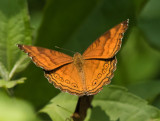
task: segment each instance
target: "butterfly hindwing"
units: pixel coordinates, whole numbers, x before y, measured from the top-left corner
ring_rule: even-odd
[[[85,60],[84,69],[86,81],[86,85],[87,91],[86,89],[87,95],[94,95],[98,93],[100,91],[101,91],[104,85],[109,84],[113,76],[113,72],[115,71],[116,67],[116,65],[117,61],[115,57],[110,59],[104,60]]]
[[[18,47],[26,53],[27,53],[30,58],[31,56],[32,61],[39,67],[43,68],[45,70],[52,70],[65,64],[70,63],[73,61],[72,57],[69,56],[63,53],[56,51],[44,48],[32,46],[24,45],[20,45],[19,43]]]
[[[71,64],[67,64],[52,71],[45,71],[45,75],[49,82],[53,84],[56,88],[58,88],[64,92],[69,92],[67,93],[74,94],[80,96],[84,95],[84,91],[83,84],[81,80],[81,78],[78,72],[78,71],[73,63],[69,63]]]
[[[123,35],[126,30],[128,27],[128,20],[127,20],[123,22],[114,27],[105,33],[101,36],[87,48],[87,49],[83,54],[84,59],[106,59],[114,57],[116,54],[120,49],[122,41]]]

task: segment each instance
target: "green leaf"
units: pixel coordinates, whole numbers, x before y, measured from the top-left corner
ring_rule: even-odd
[[[0,121],[40,121],[36,116],[36,114],[31,106],[32,105],[30,105],[26,102],[18,99],[12,98],[14,97],[10,98],[4,94],[5,93],[0,92]]]
[[[14,75],[14,74],[23,70],[26,66],[27,65],[28,65],[30,61],[29,60],[28,56],[24,55],[25,56],[20,56],[22,57],[18,60],[17,60],[9,74],[9,79],[11,79]]]
[[[95,96],[93,101],[92,104],[93,108],[90,109],[87,114],[85,121],[96,121],[96,119],[106,120],[105,121],[109,120],[118,121],[116,120],[125,121],[139,121],[156,120],[160,119],[160,110],[152,106],[148,105],[146,101],[128,92],[127,89],[122,87],[110,85],[110,86],[104,88],[102,92]],[[40,111],[46,113],[50,116],[52,120],[56,120],[61,121],[65,120],[71,116],[76,106],[77,97],[69,94],[61,93],[56,97],[51,100],[51,102]]]
[[[160,6],[159,8],[160,1],[158,0],[150,0],[146,5],[141,13],[138,18],[138,25],[141,29],[146,38],[146,39],[152,46],[157,48],[160,49],[160,42],[159,40],[160,36],[159,32],[160,24],[160,15],[159,10],[160,12]]]
[[[64,120],[70,119],[70,118],[74,111],[76,107],[78,97],[76,96],[71,95],[66,93],[61,93],[58,95],[50,101],[51,102],[42,109],[39,111],[42,112],[47,113],[53,121],[66,121]]]
[[[153,102],[152,100],[152,105],[153,105],[160,109],[160,96],[159,94]]]
[[[29,18],[28,13],[26,0],[0,0],[0,27],[0,61],[6,68],[9,72],[10,72],[15,64],[22,56],[22,52],[17,48],[16,44],[24,42],[22,43],[24,44],[30,44],[31,42],[32,33],[31,28],[29,22]]]
[[[57,95],[60,91],[60,90],[55,88],[53,84],[49,83],[47,79],[44,76],[44,71],[40,68],[36,67],[34,63],[31,63],[27,69],[22,73],[21,74],[22,77],[27,77],[27,79],[23,85],[19,86],[17,86],[14,90],[14,94],[18,97],[20,97],[32,103],[33,104],[37,107],[41,107],[43,106],[50,101],[50,99]],[[32,97],[31,95],[32,93]],[[40,100],[42,101],[39,101]]]
[[[138,17],[138,16],[141,12],[145,6],[148,2],[148,0],[133,0],[135,10],[136,18]]]
[[[160,94],[160,87],[159,89],[160,84],[160,80],[155,80],[157,81],[149,81],[145,82],[147,81],[143,82],[134,84],[128,86],[129,91],[135,94],[136,94],[136,95],[148,100],[152,100],[157,96]]]
[[[105,112],[105,114],[109,116],[110,120],[117,120],[119,119],[121,121],[146,121],[158,119],[160,120],[160,110],[152,106],[148,105],[146,101],[128,92],[127,93],[127,89],[117,86],[109,85],[111,86],[108,86],[104,87],[103,91],[102,91],[97,95],[95,97],[92,103],[92,104],[94,108],[98,108],[103,111]],[[96,116],[99,117],[99,115]],[[87,114],[90,115],[92,114]]]
[[[85,119],[85,121],[99,121],[97,120],[104,121],[112,121],[108,118],[110,117],[105,113],[105,111],[100,108],[102,107],[96,106],[98,107],[93,107],[90,109],[88,109],[87,114],[88,114]]]
[[[27,79],[24,77],[22,78],[21,78],[17,80],[6,81],[4,80],[0,80],[0,87],[8,88],[12,88],[18,84],[21,84],[25,82],[23,81]]]
[[[1,62],[0,63],[0,76],[3,80],[8,81],[9,79],[9,75],[7,70]]]

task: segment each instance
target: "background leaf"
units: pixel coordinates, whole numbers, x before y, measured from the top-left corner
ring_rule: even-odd
[[[150,45],[155,47],[160,50],[160,42],[159,40],[160,36],[159,32],[160,24],[160,15],[158,11],[160,11],[160,6],[159,8],[160,1],[158,0],[150,0],[152,1],[148,1],[148,2],[144,8],[139,16],[138,21],[138,25],[141,29],[143,33],[146,38],[146,39],[150,44]]]
[[[7,70],[1,62],[0,63],[0,77],[1,77],[5,80],[9,80],[9,74]]]
[[[101,119],[101,121],[110,121],[109,117],[105,112],[105,111],[101,109],[102,108],[98,106],[96,107],[92,107],[92,109],[88,109],[87,117],[86,117],[85,121],[96,121],[100,119]],[[102,118],[100,118],[100,117],[101,117]]]
[[[16,0],[15,1],[9,0],[1,0],[0,3],[0,27],[0,61],[6,68],[9,72],[10,72],[16,62],[20,59],[22,55],[20,51],[18,49],[16,45],[16,44],[21,43],[22,40],[24,44],[30,44],[32,35],[31,30],[29,23],[29,18],[27,9],[27,5],[26,1]]]
[[[159,75],[160,63],[159,65],[160,59],[160,52],[155,51],[155,50],[148,45],[145,40],[138,27],[134,27],[130,29],[130,34],[127,41],[124,46],[121,50],[120,54],[118,56],[118,60],[117,69],[115,73],[115,78],[113,78],[113,83],[115,84],[128,85],[142,81],[143,82],[148,80],[152,80],[152,78],[157,76]]]
[[[126,89],[121,87],[115,86],[112,85],[112,86],[105,87],[102,92],[101,92],[97,95],[95,97],[92,104],[93,104],[93,108],[99,108],[105,112],[110,118],[110,120],[116,120],[120,119],[120,121],[145,121],[149,120],[160,119],[160,110],[152,106],[148,105],[146,101],[128,92],[127,91]],[[97,117],[99,117],[98,114]],[[92,120],[91,118],[90,120]]]
[[[42,112],[47,113],[51,118],[54,121],[54,120],[57,121],[64,121],[68,119],[70,119],[70,118],[74,111],[76,106],[78,97],[76,96],[74,96],[69,94],[63,93],[61,93],[58,95],[50,101],[51,102],[42,109],[39,111]]]
[[[8,96],[1,92],[0,93],[0,120],[3,121],[40,121],[35,114],[35,113],[32,107],[27,102],[17,99],[13,98],[9,98]]]

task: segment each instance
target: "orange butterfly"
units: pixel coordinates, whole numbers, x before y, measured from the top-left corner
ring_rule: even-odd
[[[124,32],[125,32],[128,27],[128,20],[126,20],[108,31],[101,36],[94,42],[90,45],[86,51],[85,51],[82,56],[79,52],[75,53],[73,57],[71,57],[63,53],[57,51],[34,46],[22,45],[19,44],[18,47],[26,53],[27,53],[29,57],[31,57],[33,62],[39,67],[43,68],[44,72],[45,72],[45,76],[49,81],[50,83],[54,84],[55,87],[58,88],[64,92],[66,92],[80,96],[87,95],[94,95],[101,91],[104,85],[109,84],[113,76],[113,72],[115,71],[117,61],[115,56],[116,54],[120,49]]]

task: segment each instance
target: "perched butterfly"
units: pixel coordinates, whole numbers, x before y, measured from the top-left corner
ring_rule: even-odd
[[[68,92],[68,93],[80,96],[87,95],[94,95],[101,91],[104,85],[109,84],[113,76],[113,72],[115,71],[117,61],[115,56],[116,54],[120,49],[124,32],[125,32],[128,27],[128,20],[127,20],[123,22],[114,27],[105,33],[89,46],[87,50],[81,55],[79,52],[75,53],[73,57],[67,55],[63,53],[57,51],[34,46],[22,45],[19,44],[18,47],[26,53],[27,53],[29,57],[31,57],[33,62],[39,67],[43,68],[44,72],[45,72],[45,76],[49,81],[50,83],[54,84],[55,87],[58,88],[64,92]]]

